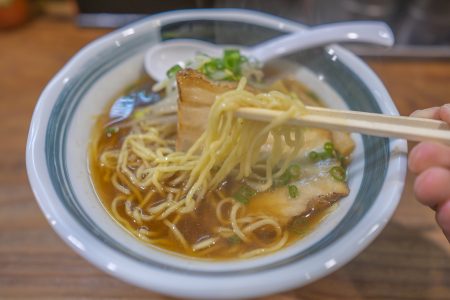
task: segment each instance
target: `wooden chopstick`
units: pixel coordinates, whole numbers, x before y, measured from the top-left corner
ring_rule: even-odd
[[[288,120],[289,124],[340,131],[356,132],[368,135],[384,137],[392,137],[401,138],[413,141],[435,141],[450,144],[450,126],[446,123],[442,121],[410,117],[385,115],[381,114],[355,111],[339,110],[317,107],[306,106],[307,113],[301,116]],[[270,121],[281,113],[280,111],[255,108],[242,108],[237,111],[237,116],[246,119],[262,121]]]

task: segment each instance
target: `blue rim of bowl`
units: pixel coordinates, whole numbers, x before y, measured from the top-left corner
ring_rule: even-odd
[[[66,151],[67,135],[74,113],[83,97],[95,81],[119,63],[124,61],[130,54],[141,51],[148,43],[144,35],[137,35],[130,38],[119,48],[113,48],[85,64],[84,69],[65,86],[59,95],[48,121],[45,142],[45,150],[46,162],[52,184],[61,202],[77,222],[108,247],[137,261],[165,271],[200,275],[217,276],[235,275],[235,271],[208,271],[187,269],[165,264],[140,255],[123,246],[101,230],[82,208],[78,205],[74,190],[70,182],[66,161]],[[390,158],[389,147],[389,139],[362,136],[364,151],[365,165],[360,189],[352,206],[342,221],[325,237],[304,251],[267,265],[247,268],[240,270],[240,274],[250,274],[279,268],[300,260],[335,242],[346,232],[355,226],[364,216],[376,199],[385,179]],[[306,67],[316,73],[331,74],[340,74],[335,76],[328,76],[327,83],[339,93],[351,110],[382,112],[375,98],[357,75],[338,60],[332,64],[324,64],[320,63],[330,59],[323,49],[314,49],[298,55],[297,59]],[[363,104],[360,99],[368,99]]]

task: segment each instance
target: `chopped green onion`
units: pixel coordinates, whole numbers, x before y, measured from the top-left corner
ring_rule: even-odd
[[[301,173],[301,168],[299,164],[293,164],[289,166],[287,171],[289,172],[291,178],[289,179],[293,180],[298,179],[300,177]]]
[[[274,179],[273,187],[277,187],[284,186],[286,185],[293,180],[295,180],[299,178],[301,173],[301,169],[299,164],[291,164],[287,169],[280,177]]]
[[[218,59],[214,59],[213,61],[215,65],[215,68],[218,70],[223,70],[225,69],[225,65],[223,61],[224,60]]]
[[[208,77],[211,77],[214,73],[216,70],[215,66],[211,63],[213,62],[208,62],[204,64],[202,68],[202,72]]]
[[[203,73],[209,77],[213,77],[214,73],[218,72],[219,71],[224,70],[225,67],[223,63],[220,59],[212,59],[204,64],[203,67]]]
[[[112,136],[110,135],[117,133],[119,130],[120,129],[116,126],[112,126],[114,127],[107,127],[105,130],[105,131],[108,136]]]
[[[220,68],[219,67],[223,66],[223,62],[218,58],[210,58],[204,62],[203,67],[216,70]]]
[[[231,70],[235,75],[240,75],[240,68],[241,58],[240,51],[236,49],[226,49],[225,51],[224,49],[224,54],[223,58],[224,64],[226,68]]]
[[[234,199],[239,202],[243,204],[248,204],[249,201],[251,197],[253,197],[256,193],[256,191],[250,187],[246,185],[242,185],[238,190],[233,196]]]
[[[204,74],[209,78],[215,80],[225,80],[234,81],[238,80],[241,76],[241,65],[249,60],[246,57],[241,55],[239,49],[225,49],[222,58],[209,58],[197,69]]]
[[[288,184],[291,180],[291,176],[287,169],[287,171],[285,172],[279,177],[275,179],[274,178],[274,182],[273,186],[276,187],[284,186]]]
[[[325,160],[329,158],[333,157],[333,154],[329,152],[323,152],[319,153],[319,157],[320,159],[318,160]]]
[[[317,162],[319,159],[319,153],[318,153],[315,151],[311,151],[308,155],[309,159],[314,162]]]
[[[241,57],[240,50],[236,49],[225,49],[224,52],[224,60],[227,61],[233,61],[240,60]]]
[[[297,187],[298,186],[292,185],[288,185],[288,190],[290,198],[294,199],[298,197],[299,195],[299,191]]]
[[[322,152],[311,151],[308,156],[311,161],[316,162],[321,160],[325,160],[336,156],[337,155],[337,151],[334,149],[334,145],[330,142],[326,142],[323,147],[324,151]]]
[[[339,166],[335,166],[331,168],[329,172],[332,177],[337,180],[342,182],[346,180],[346,171],[343,167]]]
[[[241,242],[241,238],[240,240],[239,236],[235,235],[230,236],[227,240],[228,244],[233,245],[239,244]]]
[[[334,145],[330,142],[327,142],[325,143],[323,149],[324,147],[325,152],[329,153],[333,153],[334,149]]]
[[[171,78],[171,77],[175,76],[178,71],[182,70],[182,67],[179,65],[177,64],[173,66],[167,71],[167,74],[166,72],[167,77]]]

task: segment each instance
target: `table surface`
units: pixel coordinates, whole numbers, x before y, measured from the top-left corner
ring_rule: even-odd
[[[0,32],[0,136],[7,139],[0,143],[0,299],[36,298],[45,299],[170,299],[164,296],[126,284],[100,271],[79,256],[60,240],[44,218],[34,198],[27,179],[25,161],[25,148],[29,124],[35,104],[43,88],[54,75],[80,48],[109,31],[102,29],[83,29],[76,27],[70,19],[52,16],[41,16],[14,30]],[[376,240],[356,258],[336,272],[305,287],[264,298],[271,299],[450,299],[450,246],[435,223],[433,212],[417,203],[412,192],[413,175],[408,174],[406,185],[398,208],[389,224]],[[386,59],[369,59],[368,63],[384,82],[402,115],[407,115],[418,109],[450,103],[450,61]]]

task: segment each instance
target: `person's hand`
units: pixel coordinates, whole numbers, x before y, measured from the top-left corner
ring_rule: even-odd
[[[439,143],[427,142],[421,142],[412,149],[409,155],[408,165],[411,172],[417,174],[414,185],[414,192],[418,200],[423,204],[428,206],[436,211],[436,221],[442,229],[448,241],[450,242],[450,147]],[[450,124],[450,104],[446,104],[441,107],[435,107],[414,112],[411,116],[442,120]]]

